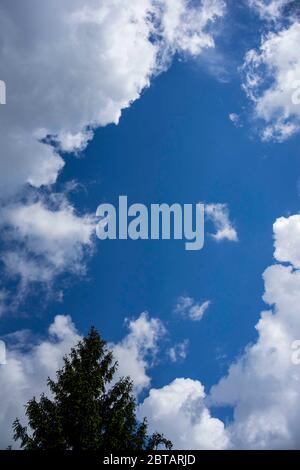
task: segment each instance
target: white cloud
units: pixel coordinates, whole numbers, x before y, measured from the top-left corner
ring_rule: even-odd
[[[270,308],[262,313],[256,327],[258,339],[246,348],[244,354],[230,366],[228,375],[222,378],[206,398],[203,385],[199,381],[185,378],[179,378],[159,389],[151,389],[148,396],[139,407],[139,416],[148,416],[150,431],[159,430],[172,440],[176,449],[216,449],[235,448],[266,449],[299,448],[300,434],[300,413],[299,409],[300,393],[300,368],[292,360],[292,344],[299,339],[300,323],[300,275],[298,250],[299,228],[299,216],[280,218],[274,223],[275,261],[289,264],[274,264],[267,268],[263,275],[265,286],[264,300]],[[49,330],[50,338],[28,347],[28,331],[14,335],[14,346],[8,348],[8,365],[0,367],[0,397],[2,405],[0,415],[2,436],[0,441],[5,445],[10,443],[7,432],[8,424],[16,415],[22,415],[22,404],[34,393],[40,393],[45,375],[53,375],[59,364],[61,356],[79,337],[69,317],[57,317]],[[159,341],[165,331],[159,320],[150,318],[144,313],[136,320],[128,323],[129,333],[121,342],[112,346],[120,364],[120,375],[130,374],[136,382],[138,392],[149,386],[150,380],[147,372],[157,353]],[[210,405],[219,406],[233,406],[233,421],[225,427],[221,420],[214,418],[209,410]],[[181,304],[188,308],[194,303],[188,300]],[[17,346],[16,342],[27,346],[27,351]]]
[[[238,241],[238,237],[237,232],[235,228],[230,220],[228,206],[225,204],[215,203],[217,204],[205,204],[205,213],[207,218],[214,224],[216,231],[212,236],[216,241],[226,240],[235,242]]]
[[[6,274],[13,278],[19,280],[19,296],[24,296],[32,283],[44,283],[49,289],[55,277],[62,273],[84,274],[85,270],[84,256],[93,249],[93,236],[95,225],[94,217],[90,215],[79,216],[65,198],[59,197],[54,206],[49,206],[49,201],[40,199],[7,205],[0,210],[1,219],[0,223],[4,245],[2,249],[1,260],[4,265]]]
[[[122,110],[130,105],[150,83],[150,79],[167,66],[174,53],[197,55],[205,48],[214,46],[211,24],[225,12],[223,0],[204,0],[195,7],[187,0],[72,0],[54,0],[45,4],[37,0],[29,0],[25,3],[13,0],[0,4],[1,79],[5,81],[7,89],[7,104],[0,107],[1,126],[0,131],[1,149],[0,184],[2,196],[12,195],[28,182],[36,187],[54,183],[65,162],[52,146],[40,141],[51,134],[63,151],[81,151],[92,136],[92,129],[111,123],[118,123]]]
[[[119,364],[118,376],[130,376],[134,381],[134,387],[137,394],[150,385],[150,378],[147,373],[147,369],[151,366],[152,361],[154,360],[158,350],[159,339],[166,333],[163,324],[159,319],[149,318],[148,314],[144,311],[136,320],[128,321],[129,334],[119,343],[111,346],[115,357]]]
[[[225,2],[218,0],[202,0],[201,7],[197,6],[192,6],[190,0],[158,0],[158,5],[160,5],[162,13],[161,18],[161,30],[163,38],[170,47],[173,53],[177,51],[185,53],[186,52],[192,55],[198,55],[204,49],[214,47],[214,40],[212,34],[207,27],[210,22],[214,22],[216,18],[223,16],[225,9]]]
[[[255,9],[263,19],[272,20],[278,20],[281,16],[283,12],[283,8],[289,4],[293,3],[295,0],[248,0],[250,7]]]
[[[90,243],[90,217],[76,215],[70,204],[54,211],[46,204],[25,204],[22,210],[20,202],[12,205],[12,201],[20,201],[23,196],[22,191],[29,185],[38,188],[54,184],[65,163],[60,152],[82,152],[93,136],[93,131],[98,127],[113,123],[117,124],[124,109],[141,96],[142,91],[150,85],[151,79],[168,67],[174,55],[179,54],[197,56],[203,49],[214,46],[212,26],[215,20],[224,14],[225,9],[223,0],[202,0],[197,6],[187,0],[55,0],[45,4],[37,0],[29,0],[24,2],[13,1],[0,3],[0,47],[1,78],[6,84],[7,99],[5,105],[0,106],[0,136],[1,146],[0,169],[0,198],[4,201],[10,199],[5,218],[12,223],[11,232],[17,245],[23,244],[23,235],[26,241],[26,250],[5,253],[2,257],[7,271],[31,282],[37,279],[46,284],[65,268],[75,273],[83,266],[83,251]],[[28,250],[37,257],[42,256],[42,262],[30,256]],[[33,217],[33,222],[20,220],[28,216]]]
[[[274,255],[277,260],[281,262],[289,262],[298,269],[300,268],[300,215],[296,214],[298,215],[293,215],[287,218],[283,217],[278,218],[274,224],[273,228],[274,232],[275,244],[275,253]]]
[[[299,339],[300,325],[300,283],[299,256],[297,252],[299,233],[299,216],[292,216],[286,219],[281,217],[274,223],[275,245],[275,259],[289,263],[289,265],[275,264],[266,269],[263,276],[265,285],[264,301],[272,308],[268,311],[262,312],[261,317],[256,327],[258,334],[258,338],[256,342],[246,348],[244,355],[230,367],[228,375],[221,380],[211,391],[211,399],[214,404],[234,406],[234,420],[227,430],[231,437],[232,445],[236,448],[256,448],[260,449],[299,448],[300,434],[300,414],[299,410],[300,392],[300,368],[292,363],[292,341]]]
[[[289,265],[275,264],[267,268],[263,275],[265,286],[264,301],[270,306],[270,310],[261,313],[261,317],[256,327],[258,339],[246,348],[244,354],[230,366],[228,375],[222,378],[218,384],[211,389],[209,396],[205,398],[204,388],[200,382],[189,379],[176,379],[170,384],[160,389],[152,389],[140,407],[139,416],[148,415],[151,430],[158,429],[166,434],[173,442],[176,449],[229,449],[298,449],[300,440],[300,413],[299,409],[300,393],[300,367],[292,359],[294,341],[299,340],[300,324],[300,268],[298,251],[299,245],[299,215],[286,218],[278,218],[274,225],[275,251],[275,260],[289,263]],[[225,427],[223,422],[211,416],[208,408],[212,406],[233,406],[233,420]]]
[[[139,417],[147,416],[149,419],[149,428],[150,432],[154,432],[158,430],[172,441],[175,449],[223,449],[228,447],[228,438],[222,421],[211,416],[209,411],[204,402],[205,394],[203,385],[199,381],[185,378],[178,378],[160,389],[151,389],[148,396],[140,406],[138,413]]]
[[[80,152],[84,150],[88,144],[88,143],[93,137],[93,132],[90,130],[87,130],[73,134],[66,132],[61,132],[57,140],[61,150],[65,152]]]
[[[84,245],[90,246],[91,242],[91,236],[95,225],[93,217],[89,216],[79,217],[75,214],[73,207],[66,202],[56,210],[51,210],[40,201],[27,204],[28,205],[17,204],[7,207],[2,213],[2,223],[7,224],[15,231],[9,236],[24,240],[29,251],[33,252],[37,255],[44,255],[49,261],[53,265],[58,269],[63,269],[66,263],[72,264],[74,269],[79,269],[77,258],[80,262],[80,254],[74,251],[74,247]]]
[[[205,313],[209,307],[211,302],[208,300],[201,303],[196,302],[193,298],[186,296],[180,296],[177,301],[175,308],[175,312],[179,314],[187,317],[194,321],[198,321],[202,319]]]
[[[263,140],[271,140],[282,142],[290,137],[300,130],[300,59],[297,47],[300,41],[300,24],[296,19],[291,25],[276,32],[271,32],[263,37],[260,48],[256,50],[252,49],[246,54],[243,67],[244,79],[243,86],[248,96],[254,102],[255,117],[262,122],[263,128],[261,133]]]
[[[242,127],[241,119],[239,115],[235,113],[230,113],[228,117],[231,122],[237,127]]]
[[[181,342],[176,344],[173,346],[168,350],[168,354],[170,359],[173,363],[182,361],[187,357],[189,344],[189,341],[190,340],[186,339]]]

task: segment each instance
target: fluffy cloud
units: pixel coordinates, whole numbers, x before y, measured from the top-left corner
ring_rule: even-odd
[[[197,6],[188,0],[55,0],[44,4],[38,0],[24,2],[12,1],[0,3],[0,40],[1,84],[6,84],[6,104],[0,106],[0,133],[1,147],[0,170],[0,197],[3,203],[10,201],[4,212],[6,226],[18,247],[16,251],[8,251],[1,256],[7,273],[29,282],[39,281],[49,284],[54,276],[64,271],[80,272],[84,267],[83,252],[90,244],[92,222],[90,216],[78,216],[69,203],[53,211],[50,200],[21,206],[24,188],[50,186],[55,182],[65,163],[61,152],[81,152],[92,138],[95,128],[119,121],[122,110],[130,106],[150,84],[150,80],[168,67],[175,54],[197,56],[205,49],[214,46],[212,25],[225,11],[224,1],[220,0],[202,0]]]
[[[275,259],[289,264],[274,264],[267,268],[263,275],[265,285],[264,302],[271,307],[262,313],[256,327],[258,339],[246,348],[244,354],[230,366],[228,373],[210,392],[209,397],[205,396],[204,387],[199,381],[180,377],[160,389],[151,389],[149,394],[139,407],[139,417],[148,416],[151,431],[158,429],[173,441],[176,449],[215,449],[238,448],[260,449],[299,448],[300,436],[299,386],[300,380],[300,367],[292,360],[294,352],[292,345],[299,339],[300,325],[300,273],[297,247],[300,215],[277,219],[274,226]],[[53,375],[61,363],[61,357],[80,338],[69,317],[58,316],[49,330],[49,339],[29,344],[30,332],[19,332],[8,337],[7,365],[0,367],[1,431],[1,444],[10,443],[9,424],[16,415],[22,416],[22,404],[30,397],[41,392],[47,375]],[[164,327],[158,319],[152,319],[145,313],[135,320],[128,322],[129,333],[120,343],[111,345],[120,364],[119,376],[130,374],[136,384],[136,394],[150,385],[149,370],[157,353],[159,341],[164,333]],[[234,419],[227,426],[219,419],[213,417],[209,409],[210,405],[219,406],[232,406]]]
[[[217,204],[205,204],[205,212],[207,219],[211,221],[214,224],[216,231],[212,236],[214,240],[219,241],[225,240],[237,242],[238,238],[237,232],[235,228],[230,220],[228,206],[225,204],[215,203]]]
[[[277,219],[273,226],[275,242],[275,253],[274,255],[277,260],[281,262],[289,262],[295,267],[299,269],[300,267],[300,215],[293,215],[287,218],[283,217]]]
[[[224,4],[222,0],[203,0],[197,7],[187,0],[113,0],[53,0],[46,5],[37,0],[29,0],[25,3],[14,0],[0,3],[0,56],[2,75],[7,87],[7,104],[0,107],[1,126],[0,130],[1,148],[0,184],[2,196],[11,195],[27,183],[37,187],[53,183],[64,164],[58,150],[71,151],[82,150],[92,136],[92,129],[111,123],[118,123],[122,110],[130,105],[150,83],[150,79],[166,67],[174,53],[198,55],[203,49],[214,45],[210,28],[213,21],[224,14]],[[53,137],[57,147],[50,146],[49,135]]]
[[[299,232],[300,216],[296,215],[286,218],[278,218],[274,224],[275,259],[289,264],[275,264],[267,268],[263,275],[265,290],[263,299],[270,309],[261,313],[260,319],[256,326],[258,336],[257,340],[246,348],[244,354],[230,366],[228,373],[216,386],[212,387],[209,396],[205,397],[204,388],[200,382],[189,379],[176,379],[168,385],[159,389],[152,389],[140,407],[140,416],[145,415],[149,416],[150,430],[161,429],[174,443],[175,448],[214,449],[298,449],[300,440],[300,413],[299,409],[300,393],[300,374],[299,361],[293,360],[295,353],[295,346],[299,347],[300,321],[300,291]],[[212,418],[209,408],[213,406],[229,406],[233,408],[233,421],[226,426],[218,419]]]
[[[93,244],[93,235],[95,224],[94,217],[89,215],[79,216],[65,198],[59,197],[52,207],[45,201],[40,198],[26,203],[15,203],[7,205],[0,210],[1,220],[0,224],[4,244],[2,248],[1,260],[4,266],[7,275],[17,280],[19,284],[19,300],[15,296],[14,301],[20,300],[32,283],[42,283],[49,288],[55,277],[64,272],[83,274],[85,269],[83,259],[86,254],[92,250]]]
[[[297,253],[299,216],[292,216],[288,219],[280,218],[274,223],[275,245],[275,258],[279,261],[286,261],[289,265],[275,264],[266,269],[263,276],[265,285],[264,301],[272,308],[268,311],[262,312],[261,317],[256,327],[258,335],[257,341],[248,347],[242,357],[230,367],[228,375],[221,380],[211,391],[212,402],[216,405],[228,405],[234,407],[234,420],[227,430],[231,437],[232,445],[237,448],[265,449],[274,448],[299,448],[300,436],[300,418],[299,407],[300,393],[299,389],[300,377],[300,368],[292,362],[292,343],[299,339],[300,327],[300,282],[299,257]]]
[[[149,318],[148,314],[144,311],[136,320],[128,321],[129,334],[119,343],[111,346],[115,357],[119,364],[118,376],[129,376],[133,378],[135,390],[137,394],[150,385],[150,378],[147,373],[147,370],[151,365],[158,351],[158,341],[165,333],[164,327],[160,320],[153,318]]]
[[[158,430],[166,435],[173,442],[176,449],[223,449],[228,447],[228,438],[222,422],[218,419],[212,417],[204,402],[205,394],[203,385],[199,381],[183,378],[179,378],[160,389],[151,389],[149,395],[139,407],[139,417],[149,416],[149,427],[151,432]]]
[[[264,36],[259,49],[247,51],[242,69],[244,76],[243,86],[248,96],[254,102],[255,117],[262,122],[263,128],[261,133],[263,140],[271,140],[282,142],[300,130],[300,59],[295,45],[300,43],[300,23],[295,19],[293,23],[277,32],[271,32]]]
[[[208,300],[201,303],[196,302],[193,298],[185,296],[178,297],[177,303],[175,307],[175,312],[181,315],[189,318],[194,321],[198,321],[202,319],[205,313],[209,307],[211,302]]]
[[[225,9],[225,2],[218,0],[202,0],[200,8],[196,6],[192,6],[192,2],[188,0],[158,0],[157,3],[162,13],[160,14],[161,22],[160,30],[164,41],[173,52],[186,52],[193,55],[198,55],[204,49],[214,47],[214,40],[212,35],[207,26],[217,18],[223,16]]]

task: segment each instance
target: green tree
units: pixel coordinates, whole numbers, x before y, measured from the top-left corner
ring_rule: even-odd
[[[162,446],[168,449],[172,449],[172,443],[157,432],[150,437],[147,433],[147,421],[138,422],[136,415],[136,404],[132,391],[133,385],[129,377],[122,378],[113,384],[113,379],[117,369],[117,364],[113,359],[113,353],[107,349],[106,343],[100,336],[95,328],[91,328],[89,334],[72,349],[69,355],[64,357],[64,365],[57,373],[56,382],[49,378],[47,383],[51,393],[51,399],[43,394],[38,402],[34,396],[26,405],[26,412],[30,433],[27,427],[23,427],[17,418],[13,424],[14,440],[20,440],[22,449],[31,450],[71,450],[128,451],[156,449]]]

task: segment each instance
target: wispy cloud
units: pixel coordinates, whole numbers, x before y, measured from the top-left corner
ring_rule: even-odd
[[[300,43],[300,24],[298,18],[288,26],[276,31],[271,31],[262,37],[260,48],[249,50],[246,55],[242,69],[243,77],[243,87],[248,97],[253,103],[255,117],[258,121],[262,140],[267,141],[283,142],[300,131],[300,78],[300,61],[298,49],[295,45]]]
[[[189,341],[190,340],[186,339],[181,342],[176,344],[169,349],[168,351],[168,355],[170,359],[173,363],[179,362],[184,360],[187,356],[189,344]]]
[[[214,225],[215,229],[215,233],[211,234],[214,240],[219,241],[226,240],[236,242],[238,241],[238,235],[236,230],[233,224],[230,220],[229,214],[229,210],[227,204],[217,203],[205,204],[205,212],[207,219],[211,221]]]
[[[242,123],[240,115],[239,115],[236,113],[230,113],[228,116],[229,120],[236,126],[234,127],[242,127],[243,124]]]
[[[207,300],[202,303],[196,302],[193,298],[186,296],[182,296],[178,298],[177,303],[175,307],[175,312],[188,318],[194,321],[198,321],[202,319],[205,313],[209,307],[212,301]]]

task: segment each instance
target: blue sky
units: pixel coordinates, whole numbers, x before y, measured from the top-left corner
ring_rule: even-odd
[[[286,40],[289,52],[300,27],[296,16],[281,16],[288,1],[239,2],[228,1],[226,12],[221,7],[208,33],[215,39],[214,47],[184,50],[182,37],[175,38],[177,44],[166,46],[169,58],[164,72],[152,74],[149,88],[141,83],[138,99],[128,96],[128,106],[118,105],[122,111],[117,125],[112,117],[101,117],[94,127],[94,136],[78,150],[74,144],[70,151],[62,137],[57,138],[56,147],[65,164],[47,184],[28,183],[3,195],[4,222],[2,243],[3,298],[0,321],[1,335],[7,343],[9,359],[20,362],[20,347],[31,359],[45,342],[65,352],[75,334],[73,326],[63,324],[68,334],[47,339],[49,326],[56,316],[70,315],[79,333],[84,334],[93,323],[108,341],[137,354],[149,379],[139,390],[140,413],[149,415],[150,427],[161,426],[179,448],[187,445],[179,431],[172,435],[168,412],[162,421],[154,417],[162,405],[148,393],[151,388],[178,397],[178,425],[197,435],[191,444],[199,448],[296,448],[300,431],[295,425],[293,403],[270,399],[270,387],[299,395],[299,390],[289,383],[289,378],[300,373],[297,367],[288,363],[281,373],[284,383],[277,377],[289,347],[299,336],[296,301],[299,261],[298,222],[299,202],[299,111],[284,105],[280,74],[300,72],[298,54],[273,65],[272,46],[278,56],[281,51],[279,42]],[[119,195],[127,195],[130,203],[186,203],[225,204],[229,212],[228,224],[236,230],[238,240],[214,240],[215,224],[207,218],[205,226],[205,245],[201,251],[184,251],[184,241],[97,240],[92,233],[92,216],[103,201],[117,205]],[[73,247],[80,252],[63,254],[64,243],[53,235],[49,248],[42,229],[36,234],[31,222],[22,229],[22,215],[28,219],[40,208],[47,219],[47,212],[75,215],[66,221],[77,223],[85,217],[88,241],[80,234]],[[142,312],[148,312],[145,323],[158,319],[162,331],[148,345],[132,346],[138,335],[127,323],[137,321]],[[210,304],[199,322],[175,310],[180,297],[189,298],[198,306],[209,300]],[[52,135],[84,128],[73,116],[47,132]],[[263,310],[269,310],[280,332],[272,323],[255,328]],[[185,9],[212,8],[213,2],[181,2]],[[261,88],[247,84],[247,75],[256,72],[262,81]],[[78,97],[84,115],[91,99],[82,92]],[[278,266],[296,278],[279,280],[275,272]],[[29,378],[26,382],[28,396],[41,389]],[[257,372],[261,364],[274,373],[270,380]],[[257,53],[255,66],[244,57],[251,48]],[[6,368],[2,380],[8,375],[13,388],[21,385]],[[182,410],[189,401],[194,405],[193,415],[187,417]],[[20,20],[0,3],[3,17],[11,15],[17,25]],[[272,35],[269,55],[259,48],[268,42],[268,33]],[[295,318],[284,316],[286,304],[295,309]],[[18,253],[17,268],[7,254],[12,250]],[[257,390],[256,400],[244,391],[248,388]],[[37,12],[27,21],[35,23],[43,12]],[[282,338],[289,328],[291,332],[280,350]],[[39,363],[38,370],[42,381],[45,371]],[[55,258],[55,243],[63,262]],[[83,124],[92,127],[92,114]],[[84,74],[79,85],[88,88]],[[171,348],[177,352],[175,361],[170,356]],[[264,100],[269,90],[273,93],[271,100]],[[188,24],[190,18],[187,14],[180,19]],[[240,428],[251,429],[250,438]],[[178,352],[183,344],[184,355],[178,358]],[[42,108],[41,127],[46,126]],[[208,422],[202,415],[210,409]],[[296,126],[290,133],[285,124]],[[14,151],[5,143],[4,152]],[[261,277],[269,266],[269,277]],[[265,290],[267,297],[268,306],[262,299]],[[53,92],[61,93],[58,82]],[[7,119],[3,105],[1,119]],[[84,274],[77,265],[87,266]],[[12,88],[22,95],[13,81]],[[235,124],[230,117],[232,113],[237,117]],[[5,430],[1,440],[9,439]],[[3,76],[9,86],[9,74]],[[250,91],[255,95],[256,101],[251,100]],[[263,131],[271,129],[266,139]],[[53,106],[50,90],[48,102]],[[121,364],[121,372],[129,369]],[[229,369],[236,363],[237,371]],[[208,396],[204,399],[203,385]],[[39,32],[32,39],[34,45]]]

